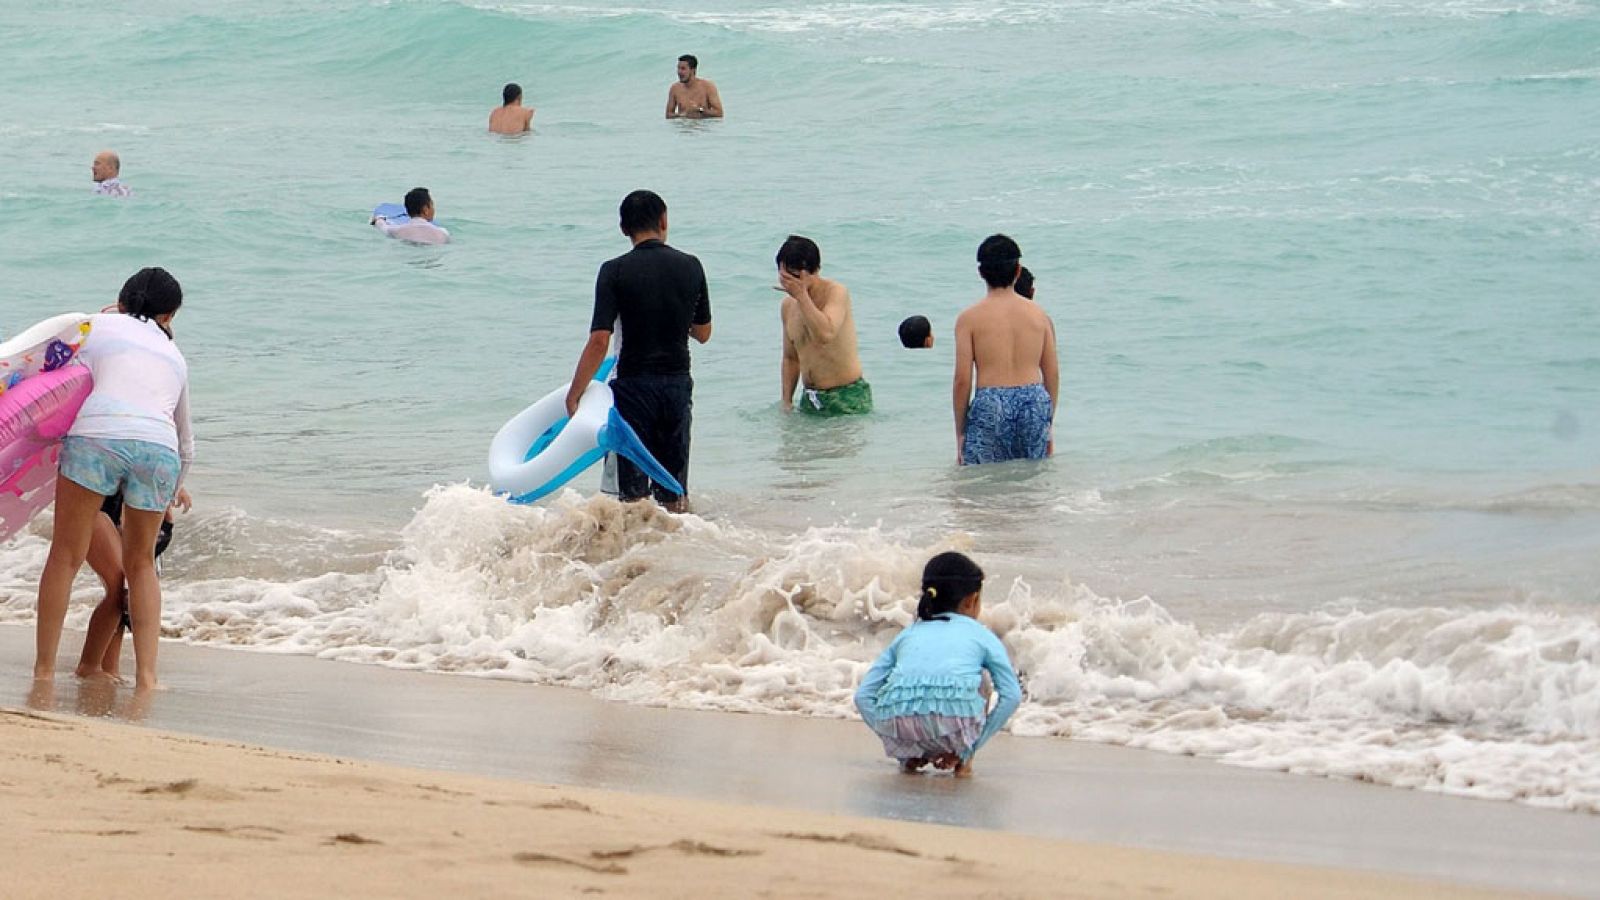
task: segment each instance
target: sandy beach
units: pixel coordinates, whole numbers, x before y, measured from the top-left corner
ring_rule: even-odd
[[[1596,817],[1241,769],[1118,748],[1000,736],[973,781],[896,774],[857,723],[632,707],[566,690],[174,644],[162,647],[170,687],[142,704],[127,689],[62,677],[51,691],[29,690],[29,628],[4,627],[0,629],[0,806],[9,824],[10,897],[56,897],[68,872],[77,886],[137,897],[169,895],[174,888],[234,896],[561,896],[595,893],[622,896],[1356,897],[1584,893],[1596,868]]]
[[[923,896],[1038,897],[1460,897],[1492,894],[1398,878],[1090,845],[1011,834],[479,778],[213,741],[114,723],[8,708],[0,711],[0,791],[8,824],[7,897],[55,897],[69,878],[75,890],[138,898],[186,895],[243,897],[400,896],[846,897]]]

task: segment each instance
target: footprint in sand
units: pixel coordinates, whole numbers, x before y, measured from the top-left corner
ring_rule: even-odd
[[[900,846],[885,838],[870,834],[854,832],[843,835],[834,835],[817,833],[773,832],[773,836],[783,839],[847,845],[870,851],[888,853],[916,858],[921,858],[921,854]]]
[[[30,711],[12,708],[0,708],[0,716],[6,716],[8,723],[21,727],[58,731],[73,731],[77,728],[70,723],[60,721],[51,717]]]
[[[553,801],[537,804],[535,808],[545,810],[565,810],[593,814],[597,814],[594,809],[578,801],[563,797]]]
[[[672,850],[689,856],[738,857],[761,855],[762,851],[738,848],[721,847],[694,840],[680,839],[669,844],[661,845],[636,845],[629,848],[607,851],[591,851],[590,856],[596,859],[606,860],[627,858],[658,850]]]
[[[286,834],[282,830],[264,826],[243,825],[241,826],[183,826],[183,830],[188,832],[240,839],[263,841],[276,841],[279,835]]]
[[[612,863],[594,864],[572,859],[542,853],[528,852],[520,852],[512,855],[513,860],[519,863],[528,864],[552,864],[573,867],[599,874],[613,874],[624,875],[628,873],[628,868]]]
[[[232,791],[221,787],[201,784],[198,779],[190,778],[165,783],[149,784],[137,789],[136,794],[158,796],[171,796],[216,801],[236,800],[240,797]]]

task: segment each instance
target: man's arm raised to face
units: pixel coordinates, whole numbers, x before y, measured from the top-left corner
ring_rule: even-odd
[[[816,305],[811,292],[820,286],[817,277],[798,275],[780,268],[780,284],[795,302],[806,330],[818,344],[827,344],[834,340],[848,312],[848,294],[841,284],[837,287],[845,293],[842,298],[836,298],[825,311]]]

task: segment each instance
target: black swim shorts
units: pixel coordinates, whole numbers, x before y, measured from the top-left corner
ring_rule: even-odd
[[[687,491],[690,442],[693,380],[689,375],[620,376],[611,383],[616,410],[635,431],[646,448],[667,472],[671,473]],[[679,500],[679,495],[651,482],[646,474],[629,460],[617,455],[618,488],[621,499],[628,501],[652,496],[663,505]]]

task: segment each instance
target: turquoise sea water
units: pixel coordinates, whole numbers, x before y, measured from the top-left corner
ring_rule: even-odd
[[[931,549],[968,546],[992,572],[999,626],[1035,680],[1017,729],[1211,753],[1235,761],[1506,796],[1591,808],[1600,796],[1600,712],[1592,698],[1600,663],[1600,5],[1592,1],[1240,2],[1232,0],[764,4],[697,0],[636,6],[433,1],[153,2],[124,6],[15,2],[1,8],[0,334],[66,309],[98,309],[140,265],[166,265],[188,291],[176,329],[193,369],[200,509],[169,570],[168,630],[179,636],[574,684],[641,701],[841,713],[850,669],[894,631],[877,589],[904,597]],[[587,327],[595,268],[625,249],[615,204],[635,187],[655,188],[670,204],[671,242],[705,261],[716,334],[696,355],[693,491],[702,517],[684,528],[570,498],[543,511],[510,511],[457,483],[483,484],[487,442],[501,422],[569,376]],[[981,471],[955,468],[949,389],[953,316],[981,294],[973,252],[995,230],[1017,238],[1061,337],[1063,400],[1054,462]],[[858,422],[790,422],[776,411],[779,340],[772,254],[791,231],[820,242],[825,272],[850,286],[878,413]],[[401,246],[366,227],[367,209],[425,184],[456,241],[444,249]],[[676,55],[687,51],[721,88],[729,118],[706,124],[661,120]],[[0,611],[26,619],[47,530],[0,547]],[[538,112],[532,136],[494,139],[482,128],[506,80],[521,81]],[[103,147],[121,153],[132,201],[90,197],[89,159]],[[1416,774],[1470,723],[1490,738],[1452,771]],[[912,312],[933,318],[940,342],[931,353],[900,350],[893,328]],[[1389,729],[1405,739],[1375,762],[1347,737]],[[1553,734],[1581,765],[1540,758]],[[1170,726],[1152,707],[1213,717]]]

